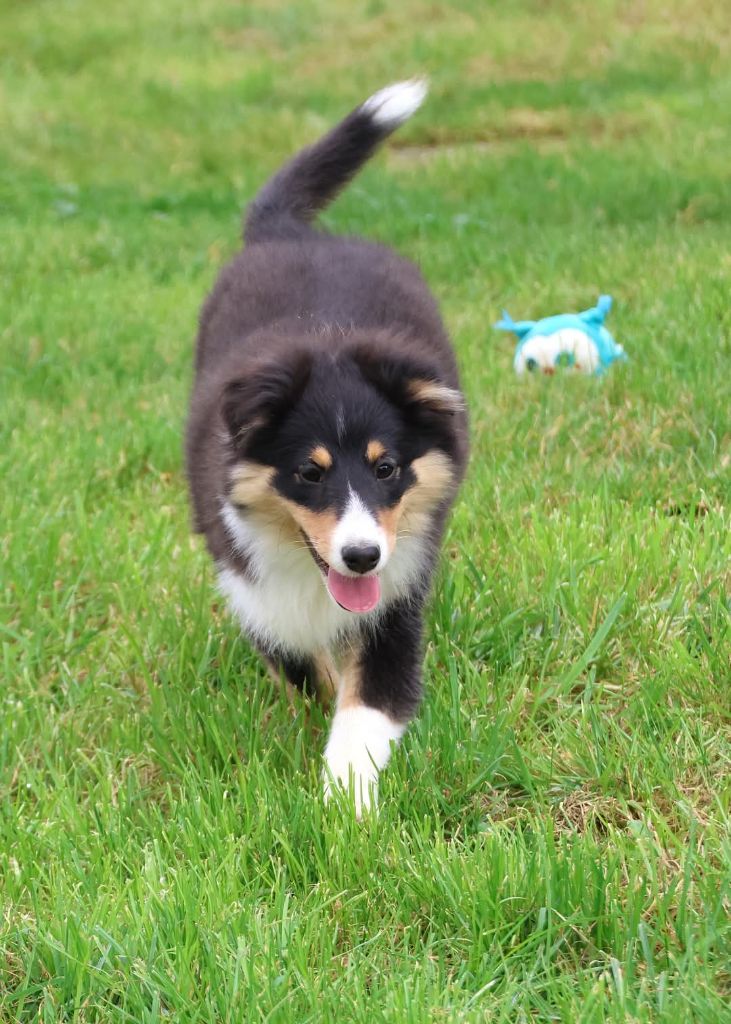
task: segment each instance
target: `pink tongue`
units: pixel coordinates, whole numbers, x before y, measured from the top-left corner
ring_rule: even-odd
[[[327,578],[327,584],[330,594],[342,607],[352,612],[364,613],[373,610],[380,600],[380,579],[376,576],[346,577],[330,567]]]

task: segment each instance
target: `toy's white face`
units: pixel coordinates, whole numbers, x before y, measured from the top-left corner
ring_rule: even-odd
[[[515,356],[514,367],[517,373],[532,372],[554,373],[558,369],[567,368],[586,373],[594,373],[599,365],[599,356],[595,345],[585,333],[575,328],[564,328],[549,335],[535,336],[524,345]]]

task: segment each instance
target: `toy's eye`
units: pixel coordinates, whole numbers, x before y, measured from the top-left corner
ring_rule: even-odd
[[[393,476],[396,469],[396,464],[389,460],[383,460],[376,466],[375,473],[377,480],[386,480]]]
[[[303,481],[312,484],[317,484],[323,481],[324,475],[324,470],[312,462],[308,462],[299,467],[296,475]]]
[[[575,359],[573,353],[565,351],[558,354],[555,360],[555,366],[566,368],[574,365]]]
[[[536,359],[530,357],[526,359],[525,365],[527,370],[531,372],[535,371],[538,367],[538,363]]]

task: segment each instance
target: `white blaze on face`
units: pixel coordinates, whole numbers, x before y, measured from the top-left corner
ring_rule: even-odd
[[[585,373],[593,373],[599,365],[599,359],[596,347],[587,334],[576,328],[564,328],[549,335],[539,335],[532,338],[524,345],[516,355],[514,365],[516,372],[520,374],[528,371],[527,362],[531,358],[535,363],[534,372],[541,372],[547,369],[560,368],[555,365],[560,355],[565,353],[571,355],[574,361],[573,365]]]
[[[344,548],[377,546],[380,551],[380,559],[372,572],[380,572],[385,566],[390,554],[386,534],[370,511],[364,505],[357,493],[350,489],[348,503],[332,535],[328,563],[342,575],[354,575],[343,560],[342,553]]]

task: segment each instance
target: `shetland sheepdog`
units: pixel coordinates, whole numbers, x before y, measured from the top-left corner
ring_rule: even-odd
[[[325,797],[339,784],[349,787],[358,816],[376,801],[378,775],[417,709],[422,693],[423,614],[445,524],[467,461],[467,421],[453,350],[434,299],[417,268],[384,246],[356,238],[332,236],[312,226],[313,220],[389,134],[416,111],[427,93],[423,81],[394,83],[373,95],[312,146],[299,153],[266,183],[247,210],[242,251],[223,269],[201,312],[186,443],[187,469],[196,530],[204,534],[222,589],[243,630],[276,673],[303,690],[334,695],[335,708],[324,756]]]

